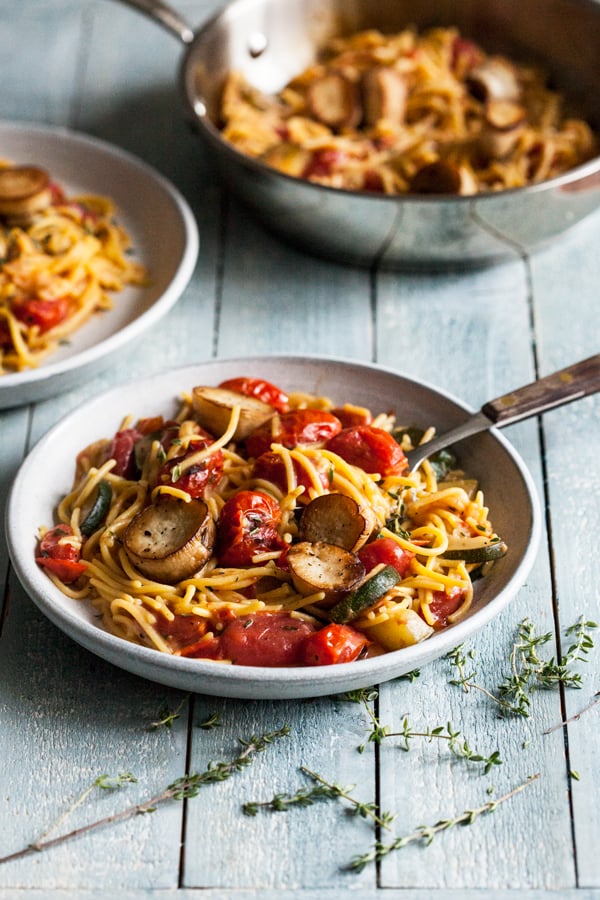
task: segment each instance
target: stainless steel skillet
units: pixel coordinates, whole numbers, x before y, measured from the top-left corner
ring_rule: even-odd
[[[600,156],[556,178],[524,188],[467,196],[439,195],[406,195],[398,197],[333,189],[285,174],[239,152],[220,136],[219,117],[221,91],[228,72],[238,70],[259,90],[273,94],[313,62],[330,37],[372,27],[388,33],[413,25],[422,30],[434,25],[453,26],[492,53],[503,53],[516,60],[541,63],[571,106],[600,132],[600,114],[597,85],[600,80],[600,3],[590,0],[402,0],[234,0],[195,30],[163,0],[118,0],[150,16],[183,44],[184,52],[179,71],[179,85],[187,119],[213,153],[224,180],[268,228],[310,252],[344,262],[393,269],[448,270],[488,265],[504,260],[519,259],[541,245],[561,235],[600,205]]]

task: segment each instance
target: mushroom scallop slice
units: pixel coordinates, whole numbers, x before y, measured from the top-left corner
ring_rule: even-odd
[[[239,420],[231,440],[239,441],[243,440],[256,429],[274,416],[275,412],[274,408],[260,400],[227,389],[198,386],[192,389],[192,400],[197,422],[216,437],[220,437],[226,432],[230,422],[232,413],[236,406],[240,408]]]
[[[164,497],[147,507],[132,520],[124,534],[124,549],[131,563],[146,577],[163,583],[174,584],[192,576],[202,568],[211,556],[216,538],[216,527],[204,501],[193,499],[188,502],[172,497]]]
[[[17,166],[0,168],[0,214],[16,220],[27,219],[49,206],[52,200],[52,195],[48,173],[44,169],[34,166]]]
[[[368,541],[377,525],[374,514],[369,507],[362,507],[351,497],[338,493],[329,493],[316,497],[304,508],[299,525],[299,536],[301,541],[322,542],[341,547],[351,552],[355,553]]]
[[[321,541],[314,542],[302,541],[292,546],[285,557],[294,586],[299,593],[306,596],[320,592],[324,594],[322,605],[330,607],[358,585],[365,575],[365,567],[357,556],[341,547]]]

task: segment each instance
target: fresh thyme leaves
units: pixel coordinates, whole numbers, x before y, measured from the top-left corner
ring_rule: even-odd
[[[173,723],[180,717],[181,711],[188,697],[185,697],[173,711],[166,703],[159,710],[157,719],[150,724],[150,730],[157,730],[162,727],[170,729],[173,727]]]
[[[134,783],[138,780],[129,772],[124,772],[114,776],[104,774],[99,776],[86,788],[60,817],[39,837],[37,841],[30,845],[33,850],[37,850],[42,849],[41,845],[49,838],[49,835],[57,831],[63,823],[78,807],[82,805],[85,801],[96,788],[106,791],[112,791],[117,790],[129,783]]]
[[[500,707],[502,713],[530,717],[531,694],[537,689],[555,687],[559,685],[574,688],[582,687],[582,675],[572,668],[577,662],[585,662],[587,655],[594,645],[590,631],[598,627],[596,623],[582,617],[564,632],[573,641],[559,659],[541,657],[540,648],[552,641],[552,632],[537,634],[533,623],[527,618],[520,623],[509,656],[510,672],[501,683],[496,694],[486,689],[475,681],[476,671],[467,672],[467,668],[474,657],[474,651],[465,654],[463,644],[457,647],[446,656],[458,672],[458,677],[451,680],[451,684],[460,685],[467,692],[472,688],[481,691]]]
[[[257,753],[264,751],[273,742],[289,734],[289,728],[284,726],[278,730],[246,739],[238,739],[242,749],[234,759],[222,762],[210,763],[205,771],[197,774],[188,774],[176,780],[159,793],[145,801],[126,808],[118,813],[94,821],[53,838],[48,837],[89,795],[94,788],[111,789],[136,780],[130,773],[124,773],[113,778],[107,775],[99,776],[61,818],[37,841],[20,850],[0,858],[0,865],[62,844],[91,831],[129,819],[139,814],[153,812],[160,805],[171,800],[183,800],[195,797],[202,786],[223,781],[246,767]]]
[[[351,804],[353,813],[362,818],[370,818],[379,826],[388,829],[395,816],[390,813],[378,811],[376,804],[359,801],[351,795],[356,785],[345,787],[327,781],[318,774],[302,765],[299,770],[316,782],[312,788],[300,788],[293,794],[284,793],[276,794],[270,801],[252,802],[245,803],[242,808],[246,815],[255,816],[261,808],[270,811],[286,811],[293,806],[303,807],[312,806],[315,802],[340,798]]]
[[[507,793],[476,808],[465,810],[462,814],[446,819],[441,819],[433,825],[426,825],[420,826],[411,833],[397,837],[391,842],[387,844],[377,840],[371,851],[356,857],[350,862],[348,868],[355,871],[362,871],[370,862],[378,862],[394,851],[401,849],[411,843],[420,842],[426,845],[431,844],[436,835],[457,825],[471,825],[481,816],[494,811],[501,804],[511,799],[540,776],[538,772]]]
[[[372,727],[367,739],[371,743],[380,744],[384,739],[392,737],[400,737],[403,741],[401,748],[407,752],[410,748],[410,742],[415,738],[424,738],[431,742],[436,739],[446,741],[452,753],[459,758],[475,763],[483,763],[485,775],[495,766],[502,764],[499,751],[495,750],[491,755],[485,756],[472,750],[467,740],[462,736],[460,731],[456,731],[450,722],[443,726],[438,726],[421,731],[415,730],[411,727],[408,715],[403,718],[401,731],[392,732],[388,725],[382,725],[378,717],[369,704],[372,697],[368,694],[356,692],[358,701],[362,702],[371,721]],[[358,752],[364,752],[365,745],[361,744]]]
[[[207,719],[200,723],[199,723],[198,727],[204,730],[209,730],[221,726],[221,716],[219,712],[212,712]]]
[[[543,659],[537,651],[552,639],[551,632],[537,635],[533,623],[528,619],[522,620],[510,656],[511,672],[499,687],[499,696],[506,701],[523,716],[528,716],[532,690],[539,688],[548,688],[561,684],[567,687],[580,688],[582,684],[582,675],[572,670],[572,665],[578,662],[585,662],[588,652],[594,646],[590,631],[598,626],[595,622],[588,621],[582,616],[575,624],[566,629],[566,634],[575,639],[557,662],[554,658]]]

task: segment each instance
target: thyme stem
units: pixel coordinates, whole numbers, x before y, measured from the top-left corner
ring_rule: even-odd
[[[249,740],[238,739],[243,749],[233,760],[209,764],[206,770],[200,773],[187,774],[176,780],[159,793],[145,801],[126,808],[119,812],[94,821],[53,838],[44,838],[15,852],[0,858],[0,865],[62,844],[91,831],[129,819],[138,814],[153,812],[158,806],[172,799],[182,800],[194,797],[198,794],[200,787],[225,780],[248,765],[255,754],[264,750],[268,744],[279,738],[289,735],[289,728],[285,726],[275,731],[258,736],[252,736]],[[89,791],[85,790],[83,799],[88,796]]]
[[[448,819],[443,819],[430,826],[420,826],[410,834],[397,837],[391,842],[387,844],[378,841],[371,851],[356,857],[351,861],[347,868],[356,871],[362,871],[368,863],[379,861],[395,850],[401,849],[411,843],[420,841],[429,846],[437,834],[457,825],[470,825],[481,816],[494,811],[496,807],[512,798],[541,776],[537,773],[507,793],[476,808],[466,810],[461,814]]]

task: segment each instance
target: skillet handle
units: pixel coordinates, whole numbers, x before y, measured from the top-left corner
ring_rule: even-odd
[[[481,409],[493,423],[501,427],[595,393],[600,390],[600,354],[594,356],[561,370],[485,404]]]
[[[125,5],[129,6],[145,14],[157,22],[181,40],[186,45],[190,44],[194,37],[194,31],[178,13],[162,0],[117,0]]]

